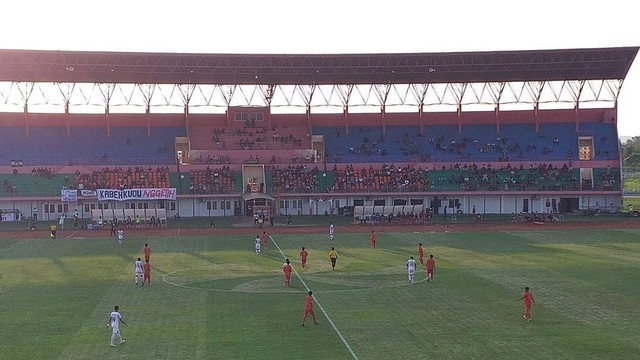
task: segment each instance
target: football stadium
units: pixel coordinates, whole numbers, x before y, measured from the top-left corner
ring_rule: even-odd
[[[622,155],[618,132],[618,98],[639,47],[513,51],[326,55],[200,54],[21,50],[0,50],[0,298],[2,351],[7,359],[49,359],[155,358],[168,359],[381,359],[640,358],[637,273],[640,262],[640,232],[633,212],[623,206]]]

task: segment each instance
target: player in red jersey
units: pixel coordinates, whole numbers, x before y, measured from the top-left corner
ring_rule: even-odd
[[[314,300],[312,295],[312,291],[309,291],[307,297],[306,295],[305,300],[304,315],[302,321],[302,326],[305,326],[305,322],[308,315],[310,314],[314,320],[314,324],[318,324],[318,323],[315,316],[313,308],[313,304]]]
[[[525,313],[524,317],[527,321],[531,321],[532,319],[530,310],[532,305],[536,303],[535,302],[533,295],[530,291],[529,287],[525,287],[524,292],[522,296],[519,300],[523,300],[525,309]]]
[[[268,251],[269,241],[269,234],[266,233],[266,231],[264,231],[261,237],[263,244],[264,247],[266,251]]]
[[[284,282],[285,286],[290,287],[291,287],[291,278],[292,270],[293,270],[289,259],[286,259],[284,264],[283,267],[284,277]]]
[[[307,261],[308,253],[305,249],[305,247],[302,247],[300,254],[301,261],[301,265],[302,269],[305,269]]]
[[[151,250],[148,244],[146,242],[143,249],[143,250],[145,261],[148,262],[150,261],[150,258]]]
[[[145,282],[148,282],[149,287],[150,285],[150,271],[151,269],[149,261],[150,260],[146,260],[145,264],[143,266],[143,279],[142,286],[144,286]]]
[[[435,262],[433,254],[430,254],[430,256],[426,263],[426,271],[427,281],[433,281],[434,274],[435,270]]]
[[[370,243],[372,248],[376,248],[377,238],[377,234],[372,229],[370,239]]]
[[[419,243],[418,250],[417,249],[418,253],[419,261],[420,264],[424,264],[423,260],[424,254],[424,250],[422,244],[423,243]]]

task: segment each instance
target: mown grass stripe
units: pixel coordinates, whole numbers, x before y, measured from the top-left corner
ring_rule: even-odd
[[[317,298],[317,296],[314,296],[314,300],[324,315],[347,349],[351,355],[354,360],[360,360],[356,354],[335,324],[331,319],[326,311]],[[272,236],[269,236],[273,243],[278,249],[278,250],[284,259],[288,259]],[[299,274],[294,268],[293,270],[297,277],[306,289],[307,291],[311,291],[307,285]]]

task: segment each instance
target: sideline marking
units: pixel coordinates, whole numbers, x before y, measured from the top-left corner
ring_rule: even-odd
[[[437,225],[445,230],[445,232],[457,232],[457,231],[453,229],[446,225],[439,224],[435,224]]]
[[[348,227],[344,225],[341,225],[341,227],[352,233],[353,233],[355,232]]]
[[[329,322],[334,330],[337,334],[345,346],[352,356],[353,360],[359,360],[359,359],[347,341],[338,329],[318,300],[314,295],[314,300],[322,312],[325,317]],[[273,237],[270,234],[269,237],[277,248],[279,252],[280,252],[284,259],[287,259],[286,255],[284,254],[279,246]],[[309,287],[307,285],[301,277],[299,273],[292,267],[293,270],[297,277],[306,289],[310,291]]]
[[[77,233],[78,233],[79,230],[75,230],[73,233],[64,238],[64,239],[68,239],[75,235]]]

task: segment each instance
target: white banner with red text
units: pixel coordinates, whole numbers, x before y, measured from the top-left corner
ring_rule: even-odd
[[[140,200],[176,200],[176,188],[141,188],[139,189],[126,189],[122,190],[112,189],[97,189],[97,201],[117,201]]]

